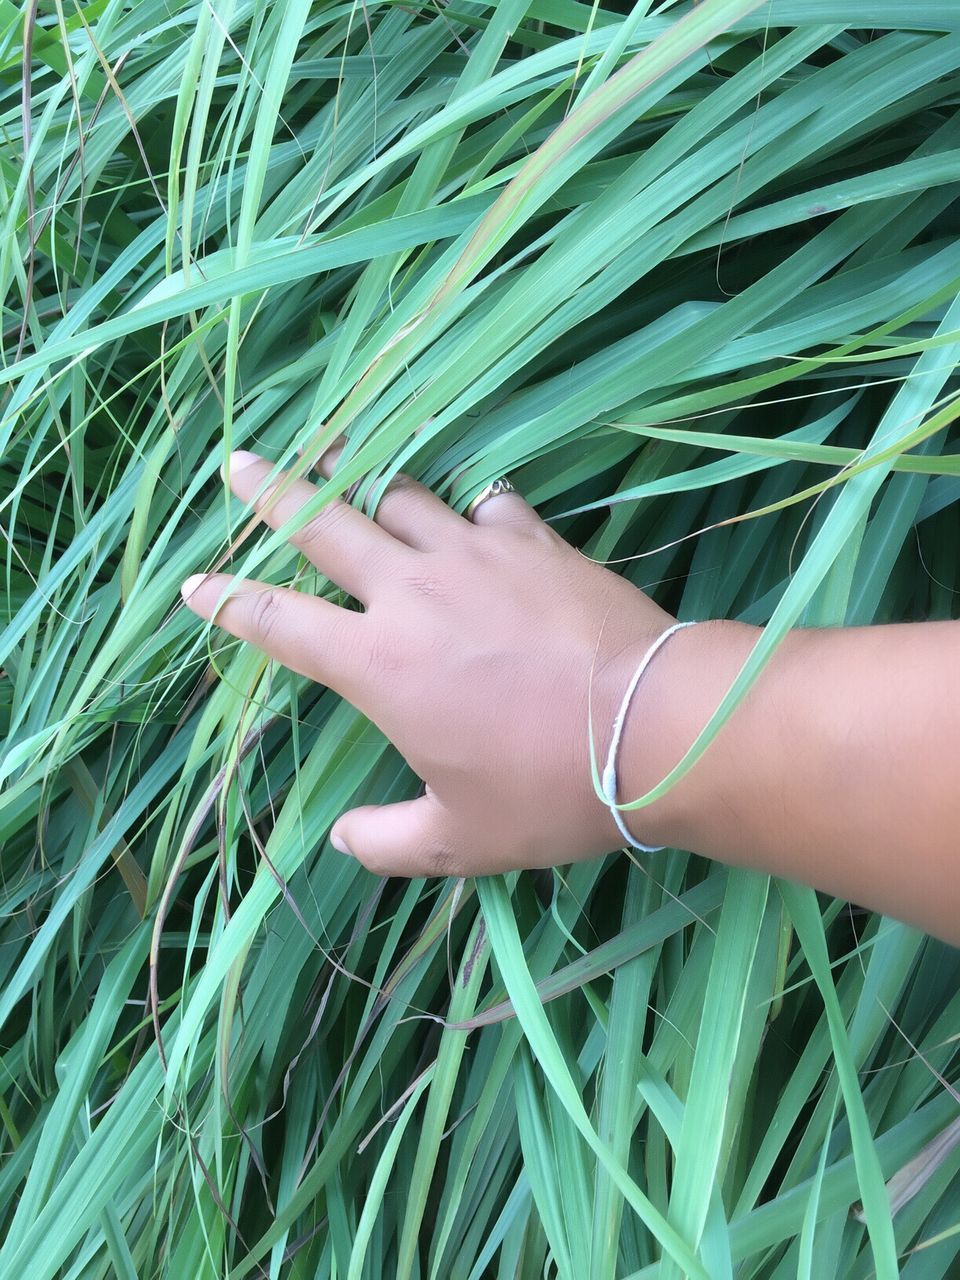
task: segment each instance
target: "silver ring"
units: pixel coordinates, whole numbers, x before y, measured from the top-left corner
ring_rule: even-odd
[[[515,487],[507,477],[500,477],[487,485],[472,499],[465,509],[464,514],[467,519],[472,519],[478,507],[488,499],[504,493],[515,492]]]

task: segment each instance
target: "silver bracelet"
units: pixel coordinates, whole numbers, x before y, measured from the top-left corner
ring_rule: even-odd
[[[664,631],[649,647],[639,664],[626,690],[614,724],[611,740],[602,777],[602,788],[612,816],[621,834],[630,846],[644,852],[657,852],[664,846],[647,846],[635,840],[628,829],[617,804],[617,788],[616,761],[625,721],[633,695],[648,665],[657,652],[673,634],[683,628],[695,625],[695,621],[676,622]]]

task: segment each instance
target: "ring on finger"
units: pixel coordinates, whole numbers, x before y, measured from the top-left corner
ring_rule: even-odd
[[[491,498],[501,494],[515,491],[515,487],[507,477],[499,477],[484,487],[470,502],[465,509],[464,514],[467,519],[472,519],[476,511],[481,504]]]

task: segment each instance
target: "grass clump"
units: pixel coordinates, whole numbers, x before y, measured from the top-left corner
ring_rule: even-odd
[[[289,582],[300,566],[277,537],[237,540],[246,518],[226,501],[218,470],[227,449],[252,445],[283,464],[343,429],[354,450],[330,494],[356,481],[368,500],[402,466],[458,505],[505,472],[564,535],[686,617],[727,616],[766,624],[765,641],[728,700],[732,706],[789,626],[956,616],[958,564],[960,25],[946,0],[732,0],[626,5],[531,0],[460,4],[48,3],[0,6],[3,362],[0,433],[6,602],[0,645],[2,916],[0,920],[0,1276],[93,1277],[556,1277],[923,1278],[956,1273],[959,1150],[930,1152],[894,1215],[884,1185],[952,1123],[957,953],[901,924],[674,852],[466,884],[379,882],[325,841],[344,806],[411,795],[417,782],[371,726],[334,696],[198,625],[177,602],[180,581],[233,555],[240,571]]]

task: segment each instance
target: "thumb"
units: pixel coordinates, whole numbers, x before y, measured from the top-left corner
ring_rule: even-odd
[[[373,873],[384,876],[418,877],[423,876],[462,876],[470,873],[458,867],[459,850],[448,834],[447,817],[437,798],[429,793],[415,799],[382,806],[363,806],[342,815],[334,825],[330,835],[331,844],[341,852],[355,857]]]

